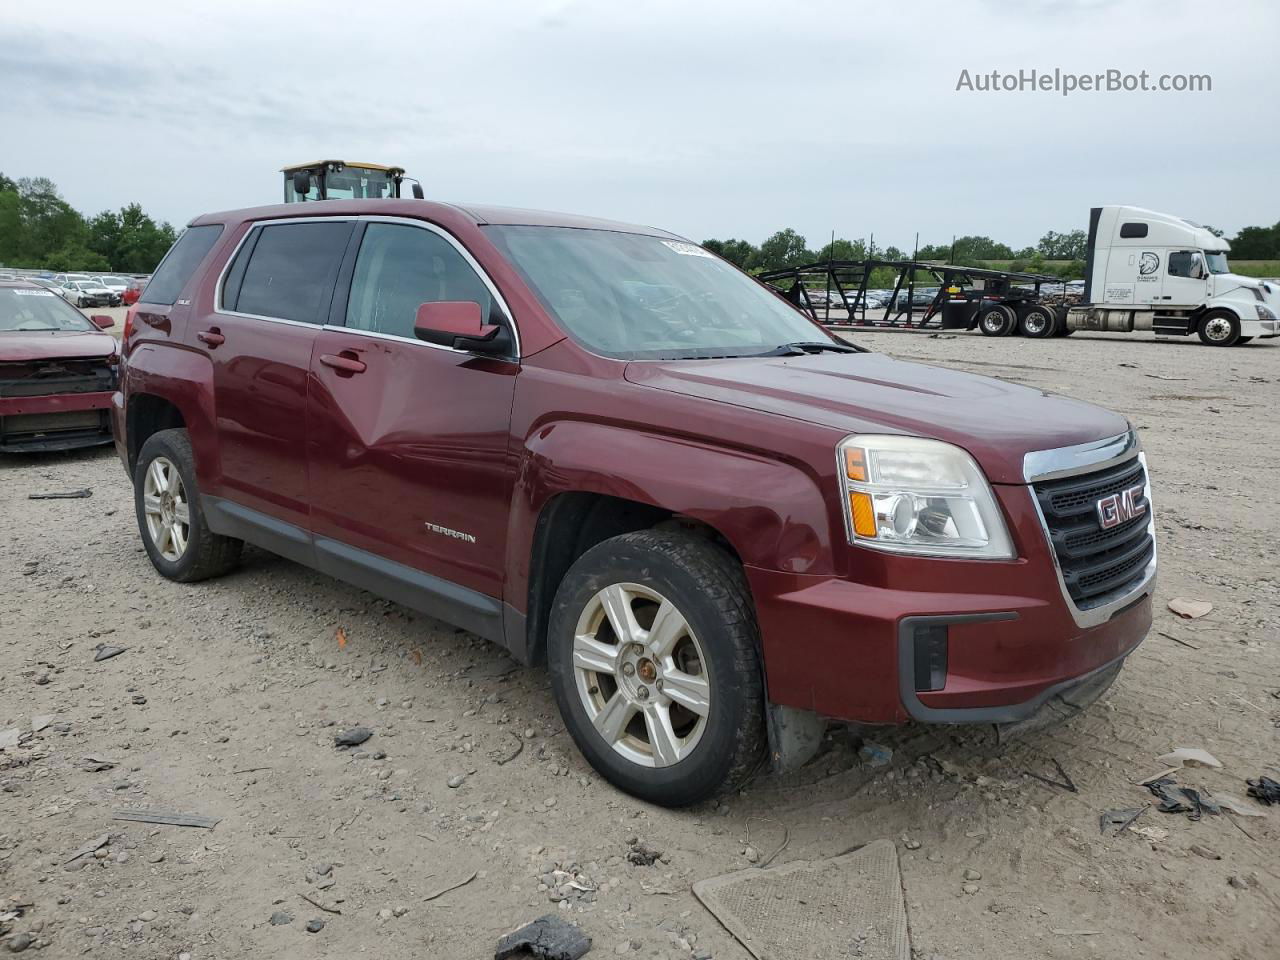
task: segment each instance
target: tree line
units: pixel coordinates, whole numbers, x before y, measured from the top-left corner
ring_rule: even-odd
[[[61,271],[95,271],[142,274],[152,272],[177,237],[175,229],[167,222],[158,223],[136,203],[86,218],[63,199],[52,181],[43,177],[11,179],[0,172],[0,266]]]
[[[1087,240],[1086,232],[1080,229],[1064,232],[1048,231],[1035,246],[1016,249],[985,236],[962,236],[947,244],[930,244],[913,251],[904,251],[892,245],[872,248],[863,240],[836,239],[816,250],[810,249],[806,239],[793,228],[778,231],[758,245],[739,239],[707,239],[702,245],[749,272],[755,273],[827,260],[861,260],[865,259],[938,261],[957,265],[981,267],[998,263],[1015,272],[1027,272],[1058,276],[1067,279],[1083,279]],[[1263,260],[1280,259],[1280,222],[1271,227],[1244,226],[1231,241],[1231,258],[1242,260]],[[871,286],[891,285],[894,271],[873,271]],[[888,279],[878,283],[877,274],[882,272]],[[1223,232],[1210,227],[1215,234],[1223,237]]]

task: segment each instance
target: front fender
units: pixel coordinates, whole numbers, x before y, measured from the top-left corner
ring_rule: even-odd
[[[800,466],[755,452],[599,422],[561,421],[541,424],[526,442],[513,493],[509,525],[508,597],[526,596],[534,532],[539,514],[556,495],[573,492],[601,494],[646,504],[705,523],[722,535],[747,565],[791,573],[821,574],[833,572],[831,507],[815,478]]]

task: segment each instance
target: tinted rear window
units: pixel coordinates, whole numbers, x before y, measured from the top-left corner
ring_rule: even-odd
[[[351,228],[351,222],[306,222],[262,227],[246,266],[234,306],[227,306],[237,312],[309,323],[320,323],[332,292],[336,273],[347,244]]]
[[[1127,222],[1122,224],[1120,232],[1121,238],[1145,238],[1148,234],[1148,224],[1144,222]]]
[[[177,300],[186,284],[218,238],[223,230],[221,223],[188,228],[176,242],[162,261],[147,285],[141,298],[146,303],[171,305]]]

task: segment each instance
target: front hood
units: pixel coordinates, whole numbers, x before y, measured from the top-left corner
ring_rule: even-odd
[[[1261,285],[1257,279],[1228,273],[1212,275],[1213,285],[1212,289],[1215,296],[1225,296],[1230,294],[1234,291],[1240,292],[1242,296],[1254,297],[1253,291],[1261,289]]]
[[[645,362],[628,363],[624,377],[635,384],[767,412],[828,427],[842,434],[889,433],[929,437],[959,445],[976,458],[993,483],[1023,483],[1022,460],[1026,452],[1084,443],[1125,433],[1130,426],[1123,416],[1087,403],[990,378],[944,368],[897,360],[881,354],[824,354],[795,357]]]
[[[0,362],[17,362],[47,359],[83,359],[109,356],[117,351],[117,343],[111,335],[93,331],[0,332]]]

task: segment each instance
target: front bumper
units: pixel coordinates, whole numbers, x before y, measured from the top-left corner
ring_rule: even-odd
[[[1247,337],[1270,338],[1280,336],[1280,320],[1242,320],[1241,325],[1241,335]]]
[[[24,452],[66,450],[99,445],[111,442],[112,436],[108,411],[111,404],[111,391],[0,398],[0,452]]]
[[[1031,718],[1052,696],[1104,669],[1122,662],[1148,634],[1152,619],[1150,585],[1103,623],[1085,628],[1075,624],[1055,583],[1034,597],[997,593],[935,593],[865,585],[838,578],[812,577],[747,568],[760,623],[770,701],[853,723],[892,724],[913,720],[935,723],[1013,723]],[[923,625],[946,627],[946,682],[937,690],[917,690],[914,650],[915,627]]]

